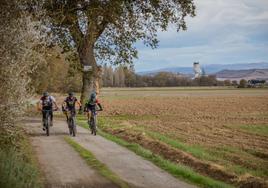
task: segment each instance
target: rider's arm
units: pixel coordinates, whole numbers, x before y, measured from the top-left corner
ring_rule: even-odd
[[[79,100],[75,99],[75,102],[78,104],[79,108],[82,106],[81,102]]]
[[[55,105],[56,109],[59,109],[55,99],[53,96],[50,96],[54,105]]]
[[[103,109],[100,103],[97,103],[98,107],[99,105],[99,110],[102,111],[103,111]]]
[[[76,101],[80,108],[82,106],[79,100]]]
[[[64,102],[62,104],[62,111],[65,111],[66,109],[66,104],[67,106],[66,101],[65,99]]]
[[[78,104],[80,112],[82,110],[82,106],[79,100],[76,99],[76,103]]]
[[[60,108],[58,107],[56,102],[53,102],[57,110],[58,109]]]
[[[96,103],[98,105],[99,109],[99,111],[103,111],[102,105],[101,105],[99,100],[97,98]]]

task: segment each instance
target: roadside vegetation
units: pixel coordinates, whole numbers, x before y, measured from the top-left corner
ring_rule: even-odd
[[[0,148],[0,187],[5,188],[26,188],[31,187],[40,188],[44,187],[43,184],[43,180],[39,168],[37,160],[34,155],[30,142],[25,134],[22,129],[16,127],[16,130],[12,130],[11,135],[8,139],[3,139],[3,136],[8,136],[1,134],[4,132],[1,132]],[[9,139],[9,145],[7,142]]]
[[[42,62],[42,47],[37,45],[42,45],[42,37],[40,32],[38,23],[33,21],[31,17],[21,10],[22,4],[23,1],[8,0],[2,0],[0,6],[0,40],[1,44],[0,49],[0,62],[1,66],[0,71],[0,102],[1,100],[0,109],[0,178],[0,188],[14,188],[43,187],[42,181],[37,163],[34,158],[33,153],[31,149],[29,140],[21,128],[23,115],[26,105],[26,100],[30,93],[31,95],[30,79],[29,74],[34,70],[38,63]]]

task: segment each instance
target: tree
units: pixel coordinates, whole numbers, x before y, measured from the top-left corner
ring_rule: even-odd
[[[124,67],[123,66],[119,66],[118,68],[119,80],[119,86],[121,87],[125,87],[125,78]]]
[[[237,80],[233,80],[232,82],[232,86],[238,86],[238,84]]]
[[[118,69],[117,67],[114,71],[114,75],[113,73],[114,77],[114,85],[115,87],[119,87],[120,85],[120,78]]]
[[[31,80],[31,85],[37,93],[41,93],[45,91],[56,92],[70,92],[68,91],[81,92],[81,86],[82,80],[80,72],[81,72],[80,68],[77,64],[74,59],[71,58],[71,54],[68,54],[67,58],[65,58],[67,54],[61,54],[61,50],[58,46],[54,46],[56,47],[46,49],[46,54],[44,58],[47,63],[39,63],[35,71],[30,74]]]
[[[245,79],[241,79],[238,86],[240,88],[246,88],[247,84],[247,81]]]
[[[30,95],[32,91],[29,84],[31,80],[29,74],[34,71],[38,64],[44,62],[43,53],[43,46],[45,46],[45,36],[41,34],[39,23],[34,21],[31,16],[27,14],[21,9],[23,6],[22,1],[10,0],[2,0],[0,4],[0,49],[0,66],[1,64],[0,73],[0,102],[1,100],[0,109],[0,123],[1,121],[0,132],[1,136],[0,143],[5,139],[5,143],[16,143],[17,140],[15,132],[16,132],[15,126],[19,119],[21,118],[26,106]],[[28,186],[33,187],[29,181]],[[15,184],[10,184],[11,186]]]
[[[230,80],[224,80],[224,86],[231,86],[232,85]]]
[[[142,40],[145,45],[156,48],[158,43],[157,36],[158,29],[166,31],[170,24],[174,24],[178,30],[186,30],[185,16],[195,16],[195,6],[192,0],[137,0],[136,1],[128,0],[44,0],[42,5],[46,11],[46,19],[48,28],[54,33],[57,41],[64,45],[65,49],[75,48],[82,66],[92,66],[92,71],[83,71],[83,84],[81,96],[82,103],[85,103],[85,98],[94,87],[93,82],[98,75],[96,59],[101,62],[111,61],[113,64],[132,63],[133,59],[137,57],[137,49],[133,46],[138,40]],[[30,10],[34,10],[36,4],[29,4]]]
[[[107,85],[111,87],[114,86],[114,74],[113,69],[110,65],[107,70],[107,76],[108,80],[106,81],[108,81]]]
[[[123,70],[124,70],[125,80],[125,86],[129,87],[133,87],[136,86],[136,76],[135,72],[134,65],[130,65],[132,66],[127,67],[129,66],[125,66]]]

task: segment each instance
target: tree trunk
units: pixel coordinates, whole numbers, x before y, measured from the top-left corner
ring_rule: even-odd
[[[94,81],[97,76],[97,65],[94,54],[94,44],[89,42],[88,40],[85,40],[84,43],[78,51],[80,62],[83,67],[83,77],[82,82],[81,101],[82,106],[83,108],[91,92],[96,91],[96,89],[94,86]],[[91,66],[91,69],[89,70],[85,70],[84,67],[86,66]]]
[[[94,79],[93,74],[93,72],[85,72],[84,70],[83,75],[82,84],[81,99],[81,103],[83,107],[86,102],[86,101],[89,97],[90,93],[94,91],[93,85],[92,83]]]
[[[102,77],[102,67],[101,66],[97,66],[96,75],[94,79],[94,87],[97,95],[99,95],[100,91],[100,84]]]

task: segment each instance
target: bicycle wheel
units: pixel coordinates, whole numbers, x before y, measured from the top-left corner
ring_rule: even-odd
[[[72,135],[72,126],[71,119],[72,118],[68,117],[68,122],[67,120],[68,124],[69,134]]]
[[[75,137],[77,132],[76,127],[76,125],[74,125],[73,130],[73,136]]]
[[[91,129],[91,134],[93,134],[93,121],[94,121],[92,117],[91,117],[89,121],[88,120],[90,131]]]
[[[75,138],[76,133],[76,129],[74,121],[74,119],[72,116],[71,121],[71,126],[72,134]]]
[[[46,135],[49,136],[50,134],[50,127],[51,121],[50,114],[49,116],[47,112],[45,123],[46,131]]]
[[[96,116],[95,116],[91,119],[93,119],[92,126],[92,131],[95,136],[96,136],[96,131],[97,133],[96,126]]]

